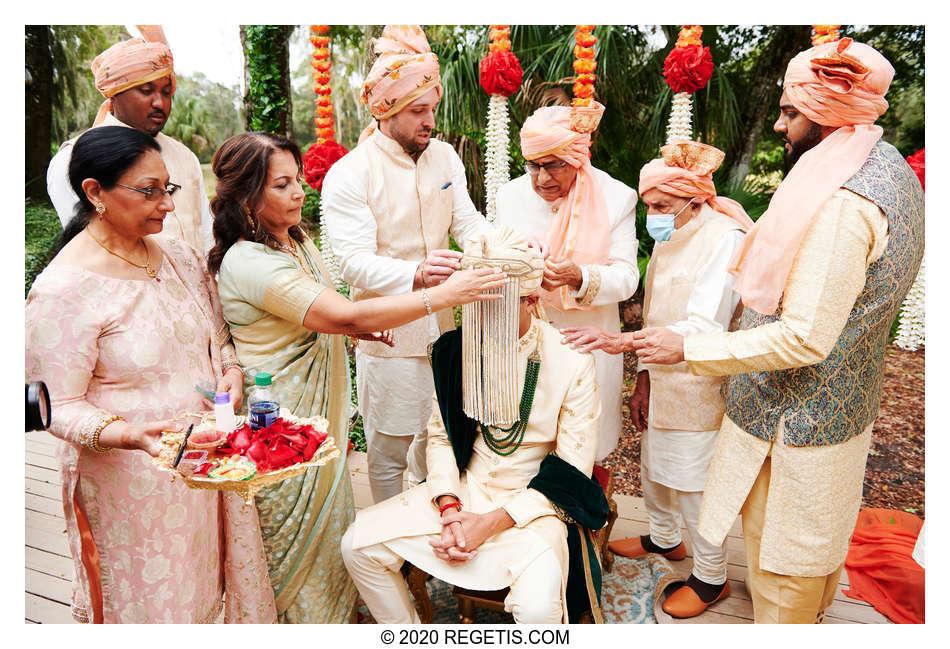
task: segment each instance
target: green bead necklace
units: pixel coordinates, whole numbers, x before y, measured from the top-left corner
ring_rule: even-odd
[[[495,453],[502,456],[508,456],[512,454],[521,446],[532,407],[540,365],[540,359],[534,353],[527,361],[524,386],[519,406],[519,419],[509,427],[495,427],[484,424],[480,426],[483,439],[488,447]],[[492,434],[492,429],[503,434],[497,437]]]

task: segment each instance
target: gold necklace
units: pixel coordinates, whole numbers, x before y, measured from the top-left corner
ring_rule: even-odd
[[[148,249],[143,239],[139,239],[145,249],[146,255],[146,260],[143,266],[132,261],[110,249],[101,241],[91,233],[87,226],[86,231],[95,242],[107,252],[121,259],[127,263],[137,268],[144,270],[149,277],[158,281],[156,269],[152,268],[149,262],[149,254]]]

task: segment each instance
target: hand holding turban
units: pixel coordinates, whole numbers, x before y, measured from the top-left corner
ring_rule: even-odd
[[[671,195],[686,198],[697,198],[709,204],[712,209],[733,219],[742,226],[744,232],[753,227],[753,223],[741,205],[732,199],[717,196],[716,189],[711,176],[719,167],[725,155],[722,151],[714,147],[693,141],[679,141],[660,148],[662,157],[651,161],[641,169],[638,191],[641,197],[652,189],[657,189]]]
[[[751,229],[730,264],[730,270],[737,278],[734,288],[741,296],[744,304],[763,314],[772,314],[776,310],[797,252],[817,212],[836,190],[859,170],[882,135],[884,129],[872,123],[889,107],[884,96],[894,75],[894,69],[884,56],[869,46],[846,39],[817,46],[798,54],[789,64],[785,77],[784,89],[795,108],[808,119],[818,124],[837,129],[800,157],[774,195],[767,210]]]
[[[96,88],[107,99],[100,107],[93,124],[98,125],[112,109],[111,98],[129,89],[167,76],[171,77],[171,92],[175,92],[177,84],[173,66],[173,58],[161,27],[156,25],[138,25],[144,38],[133,38],[113,45],[96,57],[91,66]]]
[[[596,129],[604,110],[604,105],[594,102],[591,107],[548,106],[537,109],[525,122],[520,131],[522,153],[528,161],[552,155],[566,162],[578,171],[576,179],[568,194],[560,203],[555,216],[542,236],[552,258],[570,259],[578,264],[604,264],[609,256],[610,244],[610,226],[605,193],[594,175],[590,159],[591,131]],[[578,305],[565,285],[554,291],[544,291],[541,298],[545,303],[559,309],[592,309]]]

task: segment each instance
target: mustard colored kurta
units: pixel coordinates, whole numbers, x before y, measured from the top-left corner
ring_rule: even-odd
[[[575,294],[578,304],[593,307],[589,309],[563,311],[545,307],[545,313],[555,327],[596,326],[608,331],[619,332],[621,327],[618,303],[627,299],[635,292],[639,278],[637,262],[637,239],[635,227],[637,196],[636,191],[597,168],[593,173],[604,192],[610,226],[610,252],[605,264],[582,265],[582,284]],[[541,235],[555,216],[554,203],[545,201],[533,190],[530,176],[526,174],[503,185],[498,191],[496,225],[510,227],[529,238]],[[614,450],[620,436],[623,380],[623,357],[597,350],[593,352],[596,364],[597,381],[600,388],[603,408],[596,459],[601,460]]]
[[[560,334],[552,326],[535,319],[529,331],[519,340],[518,360],[519,390],[523,389],[527,359],[536,348],[541,354],[541,364],[532,409],[522,445],[511,455],[503,457],[490,450],[480,436],[476,439],[469,467],[460,473],[435,399],[428,429],[427,460],[430,472],[425,483],[357,513],[352,529],[354,549],[381,543],[433,576],[452,584],[479,590],[495,590],[510,586],[526,567],[547,548],[553,549],[562,567],[562,600],[565,623],[568,617],[563,597],[568,571],[566,528],[548,498],[526,485],[538,473],[542,460],[552,452],[588,476],[592,473],[600,412],[600,399],[595,379],[593,357],[560,345]],[[478,548],[476,557],[464,563],[449,563],[435,557],[427,541],[441,532],[440,516],[434,499],[443,494],[456,494],[466,510],[483,514],[502,506],[516,523]]]
[[[721,428],[718,445],[710,467],[698,530],[710,543],[721,544],[735,520],[767,455],[772,456],[772,471],[761,546],[760,568],[781,574],[816,578],[834,572],[844,560],[862,496],[862,481],[872,426],[842,444],[808,447],[792,447],[784,444],[784,424],[780,426],[773,443],[744,432],[726,415]],[[691,371],[699,375],[712,376],[801,367],[822,361],[833,348],[860,292],[864,289],[868,267],[882,255],[888,240],[888,224],[883,212],[872,202],[842,187],[821,207],[804,239],[787,280],[780,319],[774,323],[735,332],[686,336],[684,343],[685,357]]]

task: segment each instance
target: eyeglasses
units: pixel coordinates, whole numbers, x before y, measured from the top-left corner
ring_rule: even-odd
[[[523,165],[530,175],[537,175],[542,168],[549,174],[555,174],[563,170],[567,165],[567,161],[555,161],[544,164],[540,164],[529,161]]]
[[[180,185],[173,183],[168,183],[164,188],[160,187],[156,187],[138,188],[116,183],[117,186],[131,190],[145,195],[147,201],[155,201],[160,200],[166,195],[170,197],[174,195],[177,191],[181,189]]]

